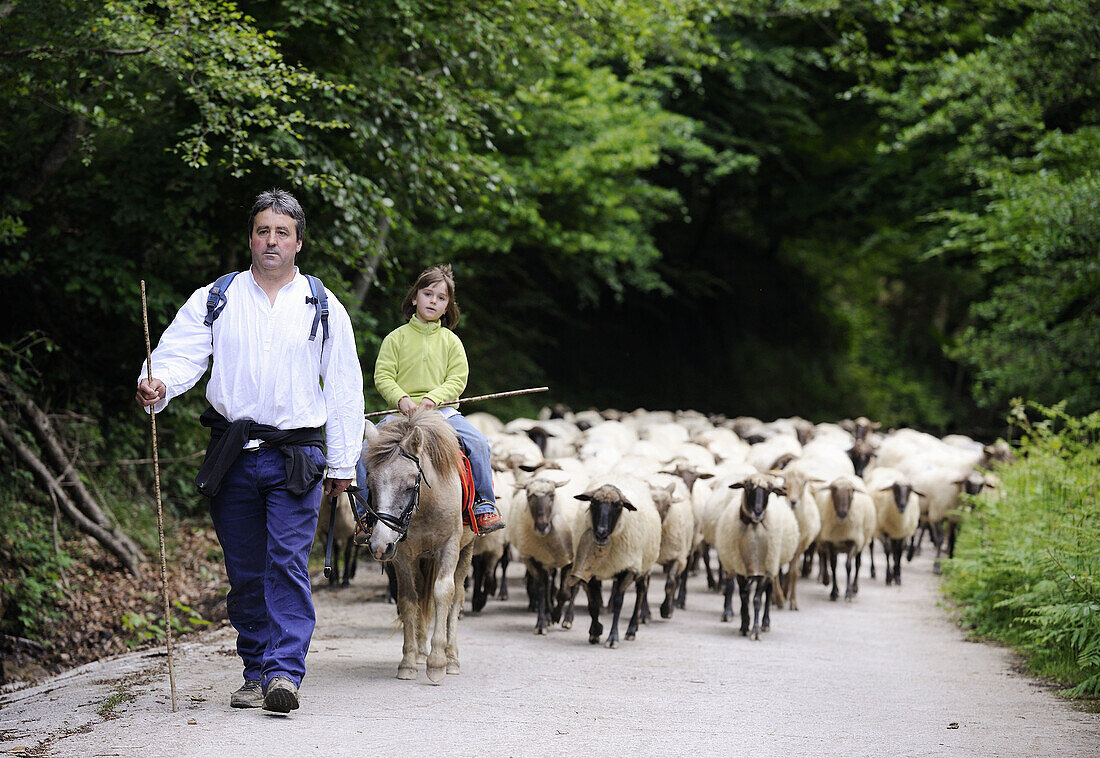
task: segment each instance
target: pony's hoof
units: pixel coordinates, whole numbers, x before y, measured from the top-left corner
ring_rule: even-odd
[[[423,652],[417,653],[417,664],[422,665],[426,664],[428,658],[428,654]]]
[[[457,661],[448,661],[446,668],[446,675],[456,675],[460,674],[460,663]]]
[[[427,678],[434,684],[440,684],[444,679],[447,673],[445,665],[440,667],[426,667]]]
[[[417,680],[417,669],[406,667],[399,667],[397,677],[400,680]]]

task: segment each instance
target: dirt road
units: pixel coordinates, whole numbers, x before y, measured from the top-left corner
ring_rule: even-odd
[[[773,611],[772,630],[759,643],[740,637],[734,624],[720,624],[721,598],[706,592],[702,577],[692,578],[687,610],[642,627],[636,640],[613,650],[588,644],[582,594],[576,627],[536,638],[522,587],[522,569],[512,564],[509,602],[492,601],[481,615],[468,615],[460,624],[461,673],[438,686],[395,679],[401,644],[392,607],[376,600],[382,581],[374,564],[363,564],[353,587],[341,591],[317,590],[318,622],[302,692],[302,708],[287,717],[228,708],[228,694],[241,683],[231,629],[223,628],[176,647],[175,666],[180,712],[171,714],[164,656],[136,654],[86,666],[38,686],[5,695],[0,702],[0,751],[9,754],[84,756],[428,756],[750,755],[757,756],[1100,756],[1100,715],[1083,712],[1055,697],[1047,687],[1014,673],[1010,654],[994,646],[967,642],[941,606],[927,555],[903,567],[904,587],[888,587],[864,576],[858,601],[829,603],[825,589],[808,581],[800,584],[800,611]],[[650,594],[655,612],[663,582],[654,579]]]

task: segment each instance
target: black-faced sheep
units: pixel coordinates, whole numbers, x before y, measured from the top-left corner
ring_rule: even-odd
[[[877,536],[881,539],[886,557],[886,585],[901,584],[901,556],[905,542],[915,534],[919,523],[920,513],[919,493],[915,491],[909,479],[903,472],[888,468],[878,468],[868,477],[867,486],[876,507]]]
[[[846,583],[845,600],[852,600],[858,592],[858,578],[862,550],[873,537],[876,526],[876,515],[873,501],[864,488],[862,480],[854,476],[841,476],[824,486],[814,490],[821,517],[821,530],[817,541],[827,549],[832,583],[830,600],[836,600],[839,593],[836,572],[837,555],[842,552],[846,554]]]
[[[643,597],[647,590],[649,574],[660,552],[661,540],[661,520],[645,482],[624,476],[594,479],[576,499],[589,504],[579,510],[574,532],[578,534],[576,555],[569,578],[570,587],[581,581],[587,583],[591,621],[588,640],[593,644],[598,644],[603,628],[599,621],[600,581],[606,579],[613,580],[610,600],[613,618],[607,641],[609,647],[617,647],[619,639],[618,624],[626,588],[631,582],[635,582],[636,596],[635,607],[625,636],[627,640],[635,639]]]
[[[732,577],[736,576],[741,602],[741,635],[749,635],[748,598],[751,584],[755,582],[756,588],[753,599],[754,615],[751,635],[754,640],[760,640],[760,632],[770,630],[769,608],[773,583],[781,567],[793,559],[798,548],[799,531],[796,519],[786,499],[783,484],[777,477],[756,473],[743,481],[730,484],[729,488],[743,490],[739,508],[726,508],[717,524],[715,545],[721,563],[731,575],[726,591],[724,621],[732,615]],[[760,617],[762,595],[766,597],[762,625]]]

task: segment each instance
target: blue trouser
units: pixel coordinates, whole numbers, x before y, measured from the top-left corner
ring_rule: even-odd
[[[475,489],[475,500],[486,502],[475,508],[475,515],[495,510],[495,496],[492,482],[491,447],[487,439],[460,414],[456,413],[447,419],[456,432],[460,444],[470,461]],[[365,488],[366,478],[366,469],[362,456],[356,468],[356,478],[358,485]],[[381,426],[396,416],[391,414],[383,419],[377,426]],[[361,511],[360,505],[353,500],[357,511]],[[367,452],[368,444],[364,441],[363,452]],[[359,512],[360,520],[366,514]]]
[[[218,493],[210,501],[210,513],[223,551],[230,587],[227,602],[228,618],[238,633],[237,650],[244,663],[244,679],[261,680],[265,688],[274,675],[286,675],[299,686],[305,672],[305,658],[316,622],[307,563],[316,528],[321,497],[321,484],[299,499],[285,488],[285,462],[283,454],[273,447],[243,452],[226,475]],[[309,455],[323,470],[325,459],[319,448],[309,447]]]

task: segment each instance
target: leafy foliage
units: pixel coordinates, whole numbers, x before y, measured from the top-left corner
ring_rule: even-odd
[[[1011,419],[1022,433],[1019,462],[998,471],[1003,483],[1002,496],[974,511],[961,532],[955,558],[946,564],[946,592],[962,604],[963,620],[980,635],[1001,639],[1023,651],[1036,671],[1070,684],[1069,695],[1100,697],[1100,533],[1095,529],[1100,510],[1100,412],[1077,418],[1066,414],[1063,408],[1016,402]]]

